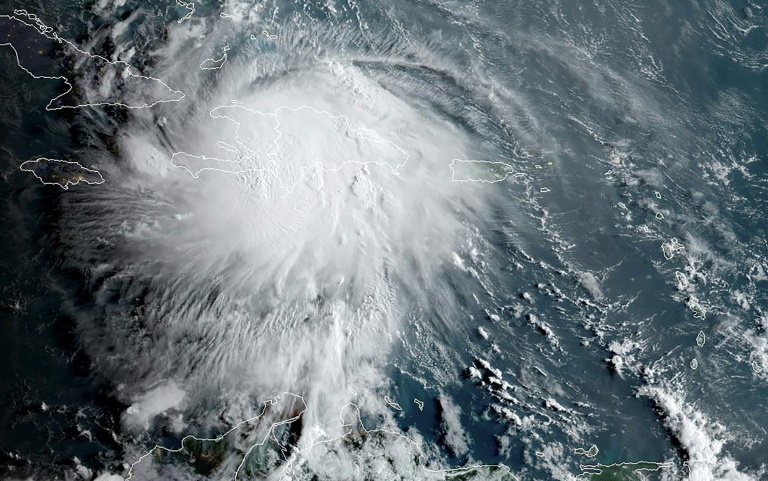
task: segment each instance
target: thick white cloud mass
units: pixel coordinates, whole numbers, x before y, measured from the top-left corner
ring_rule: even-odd
[[[689,481],[747,481],[766,474],[764,469],[757,473],[748,474],[741,471],[738,464],[725,449],[726,442],[733,440],[733,435],[729,434],[725,426],[710,419],[693,405],[685,400],[685,387],[673,383],[660,386],[643,386],[637,394],[650,397],[662,412],[667,428],[671,431],[687,454],[685,479]]]
[[[724,310],[705,295],[715,272],[739,264],[719,260],[707,241],[684,231],[712,226],[690,206],[691,199],[717,198],[720,191],[701,181],[697,153],[713,150],[684,94],[661,86],[612,51],[652,58],[624,38],[649,39],[633,14],[602,12],[604,24],[581,29],[595,12],[578,9],[531,26],[522,14],[547,10],[543,3],[524,8],[502,2],[413,2],[407,7],[361,2],[287,2],[284,9],[253,1],[177,2],[179,17],[152,24],[147,6],[123,16],[122,1],[100,1],[93,11],[105,17],[113,58],[132,60],[186,95],[183,101],[127,112],[90,110],[77,113],[95,147],[79,160],[103,173],[106,183],[68,191],[55,209],[63,266],[83,275],[87,284],[70,306],[81,348],[123,407],[117,431],[127,467],[156,443],[188,433],[211,437],[238,426],[220,470],[246,469],[299,479],[441,479],[444,464],[471,462],[498,449],[498,458],[524,463],[522,474],[571,480],[580,461],[572,446],[590,445],[634,429],[648,430],[649,443],[626,447],[626,454],[681,455],[673,478],[741,480],[757,470],[728,451],[730,439],[711,411],[684,403],[679,386],[663,386],[645,372],[667,352],[693,344],[700,329],[707,332],[706,350],[718,343],[705,324]],[[148,455],[135,472],[137,479],[186,479],[193,477],[186,454]],[[285,426],[297,413],[295,405],[261,413],[262,403],[286,391],[302,396],[301,421]],[[764,379],[764,343],[758,334],[748,337],[753,374]],[[705,371],[705,350],[686,351],[685,369],[692,378]],[[653,399],[662,418],[629,402],[640,385],[640,394]],[[480,426],[506,425],[503,434],[485,436]],[[226,52],[226,61],[206,70],[199,65]],[[357,417],[338,412],[354,403],[370,432]],[[757,302],[738,294],[743,310]],[[693,315],[693,336],[681,331]],[[724,277],[711,285],[726,286],[734,279]],[[675,318],[673,329],[657,310]],[[413,427],[404,439],[399,422]],[[418,414],[409,399],[420,397]],[[594,44],[595,31],[608,35]],[[681,464],[690,455],[689,473]]]
[[[244,55],[214,73],[191,68],[181,46],[196,27],[173,29],[166,50],[157,52],[164,78],[181,85],[189,97],[199,101],[132,115],[116,139],[117,162],[99,167],[110,179],[108,188],[78,193],[65,199],[62,241],[71,250],[70,266],[87,270],[94,293],[94,309],[78,312],[80,339],[100,373],[119,385],[116,395],[129,406],[122,418],[125,429],[138,433],[162,424],[176,432],[189,417],[202,426],[219,422],[214,416],[222,412],[231,423],[249,417],[262,400],[284,390],[302,394],[309,408],[302,418],[304,435],[316,442],[338,434],[337,409],[352,399],[387,424],[390,415],[377,390],[388,384],[383,372],[396,335],[413,312],[458,312],[456,287],[437,281],[467,235],[493,191],[452,182],[449,165],[454,157],[467,157],[474,148],[470,135],[422,103],[450,101],[414,73],[424,68],[406,59],[406,47],[385,36],[389,54],[353,62],[343,53],[344,33],[325,32],[307,45],[306,32],[282,32],[283,61]],[[443,401],[446,442],[457,455],[468,451],[454,404]],[[408,98],[396,93],[404,82],[418,95]],[[303,459],[325,470],[323,457],[314,454]]]
[[[450,397],[443,394],[439,399],[441,409],[443,440],[452,453],[456,456],[466,455],[469,451],[468,437],[463,428],[460,419],[461,409]]]

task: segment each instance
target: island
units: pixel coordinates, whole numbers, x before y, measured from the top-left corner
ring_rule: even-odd
[[[606,465],[601,464],[589,465],[579,465],[582,472],[581,476],[592,481],[631,481],[637,478],[636,473],[655,471],[672,467],[672,463],[660,463],[640,461],[641,462],[629,462]]]
[[[495,161],[475,160],[466,160],[454,159],[450,165],[452,172],[452,182],[475,182],[494,183],[503,181],[509,176],[513,174],[513,167],[507,163]]]
[[[309,171],[330,172],[338,171],[350,164],[363,165],[377,165],[397,175],[409,158],[409,154],[393,142],[383,138],[373,130],[355,125],[346,115],[334,115],[310,106],[291,107],[281,106],[270,112],[254,111],[236,100],[228,105],[219,106],[208,112],[214,122],[208,125],[215,126],[217,121],[223,124],[217,131],[220,138],[208,145],[199,144],[190,146],[195,152],[177,151],[171,157],[171,164],[175,167],[185,170],[196,179],[203,171],[215,171],[232,174],[258,172],[275,178],[284,190],[291,193]],[[214,131],[206,125],[207,131]]]
[[[276,440],[292,443],[298,434],[296,430],[301,428],[300,416],[308,409],[302,397],[291,393],[284,393],[264,403],[260,414],[239,423],[218,437],[204,438],[189,435],[182,438],[180,447],[174,449],[156,446],[130,466],[128,480],[153,479],[161,479],[169,473],[167,466],[180,465],[188,465],[196,475],[216,479],[237,479],[241,474],[245,477],[262,476],[270,470],[283,463],[282,458],[290,453],[289,448]]]
[[[130,65],[121,61],[113,62],[103,57],[85,52],[70,42],[61,38],[35,15],[18,8],[13,15],[0,15],[0,46],[10,47],[14,52],[18,66],[35,79],[62,80],[66,86],[64,92],[51,100],[46,107],[48,111],[99,105],[121,106],[127,108],[147,108],[163,102],[176,102],[184,97],[184,93],[172,89],[159,79],[138,74]],[[55,59],[65,60],[60,62]]]
[[[106,181],[98,171],[84,167],[77,162],[54,159],[40,158],[39,159],[27,161],[21,164],[20,170],[27,172],[31,172],[44,184],[49,185],[57,185],[66,190],[72,185],[76,185],[82,181],[87,184],[101,184]]]
[[[227,62],[228,56],[229,46],[225,46],[223,50],[224,52],[219,59],[212,58],[208,58],[203,61],[199,66],[201,70],[215,70],[219,69]]]
[[[582,448],[576,448],[574,451],[575,454],[585,456],[589,458],[593,458],[596,457],[599,452],[599,450],[597,446],[593,444],[588,450],[586,450]]]
[[[336,459],[340,449],[353,450],[358,455],[353,461],[364,467],[372,467],[380,477],[375,479],[393,479],[400,470],[421,470],[418,479],[464,481],[519,481],[506,465],[472,465],[455,468],[443,468],[434,460],[428,460],[417,442],[402,433],[385,429],[366,429],[362,422],[358,406],[353,403],[344,404],[339,413],[342,431],[336,437],[320,436],[301,436],[305,430],[313,431],[315,427],[306,425],[303,416],[308,407],[302,396],[288,392],[283,393],[265,402],[260,413],[235,425],[219,436],[207,438],[188,435],[182,438],[178,448],[168,448],[157,445],[143,455],[129,467],[125,481],[135,481],[165,479],[179,479],[176,469],[180,468],[188,472],[189,479],[212,479],[226,481],[238,481],[246,479],[275,479],[289,473],[292,479],[309,479],[305,455],[311,451],[314,459]],[[359,473],[363,471],[349,464],[350,469]]]

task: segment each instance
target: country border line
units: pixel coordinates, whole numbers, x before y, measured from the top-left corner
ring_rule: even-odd
[[[60,37],[53,30],[42,22],[35,14],[28,13],[25,9],[15,9],[13,15],[0,15],[0,18],[5,18],[19,22],[35,29],[42,35],[51,40],[69,45],[74,50],[93,59],[100,59],[117,68],[118,64],[124,66],[128,75],[135,78],[156,81],[163,85],[170,93],[182,95],[177,99],[159,100],[152,103],[139,106],[129,105],[119,102],[98,102],[74,105],[63,105],[59,107],[52,107],[53,103],[69,94],[75,88],[66,76],[58,76],[54,77],[42,75],[36,75],[21,64],[20,56],[14,45],[9,42],[0,43],[0,46],[8,46],[13,50],[18,66],[29,75],[36,79],[60,80],[66,84],[67,90],[63,93],[50,100],[45,111],[53,111],[67,109],[72,109],[93,106],[118,106],[131,109],[149,108],[161,103],[179,102],[186,96],[183,92],[173,89],[160,79],[131,72],[132,66],[126,62],[120,60],[113,62],[102,56],[83,51],[73,43]],[[35,25],[27,22],[18,16],[28,17]]]

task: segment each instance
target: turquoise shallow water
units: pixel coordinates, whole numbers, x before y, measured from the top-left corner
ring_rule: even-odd
[[[90,52],[124,60],[187,94],[185,100],[142,111],[100,106],[46,113],[44,106],[62,87],[21,73],[9,47],[2,47],[2,184],[2,317],[0,401],[0,476],[6,479],[70,479],[79,468],[84,479],[128,475],[127,466],[154,445],[177,446],[184,433],[211,436],[222,433],[277,393],[249,380],[273,368],[276,377],[293,366],[237,365],[248,350],[222,351],[227,314],[246,312],[256,352],[284,342],[297,359],[311,343],[293,333],[311,332],[321,346],[293,388],[317,403],[356,400],[366,428],[382,427],[409,435],[440,468],[502,463],[519,479],[576,479],[580,464],[646,461],[670,464],[650,479],[766,479],[768,372],[767,254],[765,225],[768,7],[749,2],[613,2],[415,2],[405,5],[346,2],[194,2],[195,13],[172,2],[112,2],[41,9],[23,2],[3,2],[0,16],[23,7]],[[252,258],[242,253],[220,262],[230,267],[205,278],[206,268],[219,262],[203,228],[187,236],[167,220],[196,184],[168,176],[168,189],[141,179],[142,146],[158,146],[157,176],[166,175],[162,155],[188,148],[217,127],[194,128],[196,119],[229,94],[277,97],[285,87],[289,101],[320,102],[327,90],[361,111],[386,93],[404,104],[385,113],[413,112],[431,120],[437,148],[418,143],[414,125],[386,130],[411,150],[414,169],[437,155],[446,157],[433,176],[451,177],[447,165],[457,154],[448,139],[466,138],[472,158],[505,162],[521,175],[496,183],[459,183],[438,202],[424,183],[423,211],[407,222],[423,226],[456,220],[462,239],[432,267],[420,270],[449,238],[406,236],[391,245],[384,276],[386,302],[371,311],[393,316],[398,322],[365,324],[343,349],[326,340],[339,305],[366,306],[354,287],[370,278],[364,265],[333,287],[325,286],[281,312],[291,282],[313,283],[286,268],[260,278],[257,267],[238,276]],[[335,479],[321,471],[337,457],[300,458],[300,446],[312,436],[312,414],[278,436],[286,457],[258,454],[267,474],[294,465],[296,479]],[[47,186],[17,168],[23,161],[45,156],[79,161],[104,173],[105,185]],[[361,468],[354,475],[337,468],[336,479],[365,479],[379,452],[397,452],[392,440],[338,448]],[[183,270],[170,248],[150,247],[168,231],[193,253],[200,242],[213,252],[210,263]],[[203,479],[187,458],[169,458],[157,479]],[[336,368],[358,382],[359,397],[321,391]],[[136,429],[129,407],[164,403],[179,388],[186,401],[159,408]],[[52,52],[38,58],[67,76],[84,67]],[[229,59],[219,72],[204,72],[197,64],[226,50]],[[202,176],[198,198],[213,203],[217,176]],[[320,235],[304,244],[312,262],[324,266]],[[344,256],[313,272],[319,278],[346,265]],[[201,331],[188,327],[212,314],[220,321]],[[433,478],[404,468],[391,479]],[[595,444],[600,450],[593,460],[572,452]],[[253,297],[226,287],[242,278]],[[399,224],[388,217],[382,239]],[[367,328],[376,333],[370,347],[365,344]],[[669,259],[663,248],[682,245]],[[353,180],[338,189],[357,192]],[[382,403],[385,395],[402,410]]]

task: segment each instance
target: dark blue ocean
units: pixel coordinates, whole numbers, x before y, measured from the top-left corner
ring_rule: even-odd
[[[71,45],[36,36],[0,45],[0,280],[0,478],[9,480],[268,479],[768,480],[768,201],[768,5],[749,1],[463,1],[363,2],[352,0],[95,1],[56,5],[2,0],[0,14],[9,22],[39,20]],[[104,175],[104,184],[46,185],[19,165],[43,157],[77,162]],[[34,78],[18,64],[38,66],[70,80],[80,107],[45,110],[67,87],[61,80]],[[182,100],[158,101],[156,85],[136,92],[116,64],[185,94]],[[284,391],[300,396],[307,405],[266,404]]]

